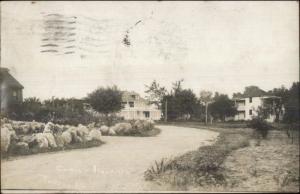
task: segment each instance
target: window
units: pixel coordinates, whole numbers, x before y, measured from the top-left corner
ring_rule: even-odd
[[[124,108],[126,106],[127,102],[122,102],[122,107]]]
[[[13,93],[12,94],[14,99],[17,100],[17,91],[13,91]]]
[[[250,97],[249,100],[250,103],[252,103],[252,97]]]
[[[252,110],[249,110],[249,115],[252,115]]]
[[[148,118],[150,117],[150,112],[149,111],[145,111],[143,112],[145,117]]]
[[[132,107],[134,107],[134,102],[129,102],[129,106]]]
[[[136,97],[135,95],[131,95],[131,96],[134,100]]]

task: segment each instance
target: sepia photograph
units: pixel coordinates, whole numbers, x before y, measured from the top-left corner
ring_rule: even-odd
[[[258,192],[299,193],[299,131],[300,126],[299,91],[299,1],[0,1],[1,54],[0,59],[1,193],[191,193]]]

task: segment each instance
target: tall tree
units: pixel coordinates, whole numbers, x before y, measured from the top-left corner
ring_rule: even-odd
[[[300,86],[299,82],[294,82],[288,92],[288,96],[285,103],[284,102],[285,111],[284,120],[287,122],[299,122],[300,118],[300,114],[299,101]]]
[[[233,101],[229,99],[227,95],[223,94],[220,94],[216,92],[213,101],[214,102],[210,104],[209,108],[211,113],[213,117],[221,119],[223,121],[225,121],[225,118],[228,116],[232,116],[236,114],[237,110],[235,106]]]
[[[146,97],[151,103],[156,104],[160,109],[161,107],[162,101],[164,97],[165,95],[166,97],[167,92],[166,88],[159,85],[159,83],[155,80],[148,86],[149,85],[145,85],[146,89],[145,93],[149,94]]]
[[[245,87],[245,88],[243,93],[237,92],[239,93],[234,93],[233,96],[234,98],[245,97],[255,97],[262,96],[268,93],[266,92],[258,87],[259,86],[249,86]]]
[[[122,106],[122,92],[115,86],[111,87],[109,87],[105,88],[101,87],[92,92],[93,93],[88,94],[87,99],[87,100],[90,104],[95,110],[108,116],[108,114],[117,112],[121,110]]]

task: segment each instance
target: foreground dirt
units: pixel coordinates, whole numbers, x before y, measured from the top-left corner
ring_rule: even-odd
[[[21,157],[10,160],[1,161],[1,189],[19,189],[56,189],[50,192],[75,191],[73,192],[84,191],[93,191],[102,192],[112,191],[116,192],[121,191],[147,191],[155,189],[150,182],[144,181],[143,173],[155,160],[159,160],[164,157],[170,157],[182,154],[188,151],[197,149],[201,145],[207,145],[213,143],[219,133],[210,131],[190,128],[170,126],[157,126],[163,131],[158,136],[152,137],[102,137],[106,144],[99,147],[53,153],[40,154],[36,155]]]
[[[249,147],[247,147],[235,151],[228,157],[226,159],[224,166],[227,172],[228,177],[230,181],[231,187],[226,189],[233,191],[245,191],[278,192],[282,191],[285,192],[299,192],[299,143],[291,144],[284,134],[279,134],[278,132],[277,137],[262,141],[258,147],[254,141]]]

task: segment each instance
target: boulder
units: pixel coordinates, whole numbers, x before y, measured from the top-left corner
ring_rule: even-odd
[[[19,142],[15,144],[14,147],[14,152],[17,153],[21,153],[25,154],[23,153],[28,153],[29,149],[29,147],[28,143],[24,142]]]
[[[70,144],[72,141],[72,133],[71,135],[70,131],[64,131],[61,135],[62,139],[64,143],[64,145]]]
[[[6,128],[11,131],[13,131],[14,130],[11,123],[6,123],[1,126],[5,128]]]
[[[34,121],[30,123],[29,123],[31,130],[33,133],[38,133],[43,131],[44,127],[44,126],[41,125],[43,124]]]
[[[9,118],[4,117],[6,118],[1,118],[1,124],[7,123],[11,122],[7,119]]]
[[[48,146],[52,148],[56,148],[57,146],[55,139],[52,133],[43,133],[43,135],[47,138],[48,142]]]
[[[143,121],[139,120],[136,120],[134,124],[134,128],[138,130],[139,131],[144,129],[144,125]]]
[[[149,130],[153,129],[154,126],[151,121],[145,120],[143,122],[143,129],[145,130]]]
[[[132,127],[130,123],[119,123],[117,124],[113,127],[114,131],[118,134],[122,134],[128,132],[126,133],[130,132],[131,128],[132,130]]]
[[[36,134],[35,135],[35,139],[37,142],[39,148],[48,148],[48,144],[49,145],[47,137],[46,138],[45,133],[38,133]]]
[[[26,124],[22,124],[21,126],[20,124],[21,132],[21,133],[26,134],[30,133],[31,131],[31,126],[30,126]]]
[[[89,139],[94,140],[101,141],[101,132],[99,130],[93,129],[89,132],[89,136],[88,134],[89,138]]]
[[[24,142],[28,144],[29,148],[35,147],[35,146],[39,144],[37,143],[35,135],[26,135],[22,137],[21,138],[21,142]]]
[[[116,133],[114,129],[113,128],[112,126],[110,129],[109,127],[109,130],[108,135],[112,136],[116,135]]]
[[[129,123],[124,123],[123,122],[122,127],[124,127],[124,133],[128,133],[132,132],[132,128],[133,129],[131,124]]]
[[[82,138],[83,137],[89,134],[89,130],[86,126],[79,124],[77,128],[77,135]]]
[[[104,135],[108,135],[109,131],[109,127],[105,126],[107,125],[102,125],[100,128],[101,133]]]
[[[70,128],[66,131],[70,132],[70,133],[72,137],[72,142],[76,143],[81,142],[83,142],[83,138],[82,140],[81,134],[83,137],[83,132],[81,131],[79,131],[79,127],[75,128],[77,127],[72,127]]]
[[[7,152],[8,148],[10,145],[11,138],[11,134],[10,130],[6,127],[1,127],[1,152]]]
[[[95,122],[88,124],[87,127],[90,131],[91,130],[95,128]]]
[[[55,126],[52,122],[48,122],[45,126],[44,131],[42,132],[47,133],[55,131],[54,130],[54,126]]]
[[[65,144],[64,139],[62,136],[62,134],[57,134],[59,133],[53,135],[55,139],[55,141],[57,145],[57,147],[64,147],[64,142]]]
[[[57,133],[61,134],[64,130],[64,129],[63,125],[55,124],[53,128],[53,133]]]

